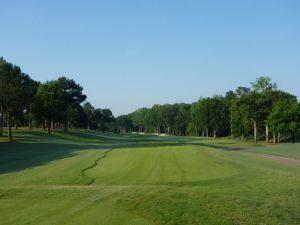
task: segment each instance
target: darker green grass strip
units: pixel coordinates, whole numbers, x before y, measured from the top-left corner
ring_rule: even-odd
[[[110,149],[104,152],[100,157],[96,159],[92,165],[85,168],[81,170],[81,173],[83,176],[88,178],[92,180],[86,185],[92,185],[96,180],[96,178],[88,177],[90,176],[86,175],[86,171],[87,171],[97,166],[100,160],[106,157],[107,157],[107,153],[111,152],[113,149],[114,148],[110,148]]]

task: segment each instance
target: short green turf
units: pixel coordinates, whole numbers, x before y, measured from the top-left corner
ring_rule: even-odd
[[[246,149],[245,152],[252,152],[268,154],[273,155],[286,157],[290,158],[299,159],[300,161],[300,144],[298,143],[294,144],[289,143],[285,144],[279,144],[263,147],[250,149]]]
[[[298,145],[283,144],[279,146],[259,147],[252,143],[247,144],[228,139],[215,140],[195,137],[162,137],[153,135],[107,134],[81,130],[82,131],[56,132],[49,136],[44,131],[16,131],[17,142],[7,144],[2,137],[0,144],[0,224],[11,225],[63,224],[144,225],[152,224],[173,225],[235,225],[244,224],[295,225],[300,224],[300,169],[253,155],[244,154],[244,151],[261,152],[295,158],[299,158]],[[232,147],[250,148],[242,151],[226,151]]]

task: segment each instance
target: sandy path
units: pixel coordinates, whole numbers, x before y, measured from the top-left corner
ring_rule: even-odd
[[[295,166],[300,168],[300,160],[296,159],[290,158],[279,156],[272,155],[261,153],[245,153],[249,155],[253,155],[269,159],[283,164],[288,165]]]

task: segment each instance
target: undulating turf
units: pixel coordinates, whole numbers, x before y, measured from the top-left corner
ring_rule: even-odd
[[[243,153],[249,151],[299,158],[299,145],[284,144],[276,147],[258,147],[253,144],[247,144],[228,139],[215,140],[193,137],[161,137],[153,135],[127,135],[105,134],[89,131],[58,132],[48,135],[41,131],[17,131],[16,136],[17,141],[13,143],[0,142],[0,224],[60,224],[74,224],[133,225],[156,224],[183,225],[187,224],[212,225],[254,224],[287,225],[300,224],[300,168],[279,163],[256,155]],[[226,151],[233,147],[250,148],[240,151]]]

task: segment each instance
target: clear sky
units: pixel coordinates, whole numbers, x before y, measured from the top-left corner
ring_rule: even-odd
[[[238,86],[247,86],[259,76],[268,75],[282,88],[300,97],[300,0],[294,0],[134,0],[100,0],[96,1],[84,0],[62,1],[0,0],[1,13],[0,54],[9,61],[18,65],[34,79],[42,81],[53,79],[63,75],[74,79],[83,85],[89,101],[97,107],[110,108],[117,115],[130,112],[140,107],[151,106],[156,103],[194,102],[201,96],[211,96],[215,94],[224,94],[227,90],[234,89]]]

